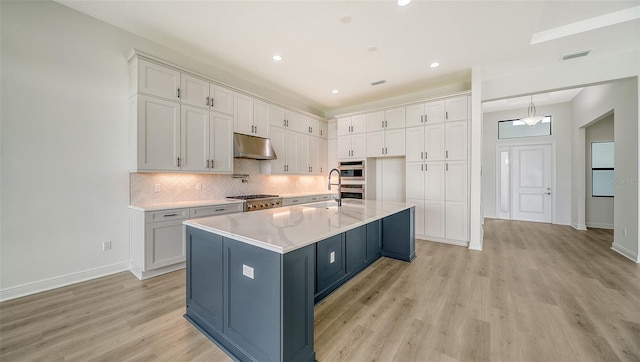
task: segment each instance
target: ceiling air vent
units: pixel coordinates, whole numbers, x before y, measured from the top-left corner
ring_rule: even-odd
[[[373,86],[385,83],[387,81],[385,80],[377,80],[379,81],[375,81],[370,84]]]
[[[583,51],[570,54],[564,55],[561,60],[563,61],[586,56],[590,53],[591,50],[585,50],[587,51]]]

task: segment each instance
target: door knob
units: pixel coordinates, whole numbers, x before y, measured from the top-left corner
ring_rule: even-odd
[[[548,195],[551,195],[551,192],[547,192],[544,194]]]

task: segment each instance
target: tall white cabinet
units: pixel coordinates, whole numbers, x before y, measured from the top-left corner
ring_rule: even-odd
[[[469,239],[468,222],[469,218],[468,209],[468,138],[469,96],[461,96],[451,98],[407,106],[406,111],[407,118],[406,139],[406,200],[416,204],[416,236],[422,238],[467,246]]]
[[[210,83],[200,78],[136,56],[130,62],[130,127],[131,169],[135,171],[176,171],[232,173],[232,156],[233,109],[233,91]]]

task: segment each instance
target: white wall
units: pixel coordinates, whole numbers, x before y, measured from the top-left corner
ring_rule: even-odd
[[[149,41],[50,1],[36,2],[0,1],[1,49],[1,171],[0,300],[127,269],[129,257],[128,225],[129,177],[127,168],[128,132],[128,66],[125,56],[134,47],[213,78],[293,107],[301,106],[297,101],[284,102],[281,95]],[[112,250],[104,253],[101,246],[105,240],[112,240]]]
[[[586,145],[585,154],[586,203],[585,218],[587,227],[613,229],[614,225],[614,198],[606,197],[592,197],[592,187],[591,156],[591,145],[593,142],[614,141],[614,115],[609,115],[603,119],[585,128]]]
[[[613,111],[615,125],[614,129],[615,149],[615,165],[614,240],[613,249],[635,261],[639,261],[638,256],[639,241],[638,236],[638,167],[639,158],[638,139],[639,126],[638,100],[638,77],[587,88],[576,97],[572,103],[572,110],[574,122],[574,160],[572,172],[574,187],[573,207],[575,212],[571,221],[579,227],[585,223],[585,192],[586,187],[585,174],[585,149],[586,145],[585,134],[585,127],[601,119]]]
[[[554,147],[552,156],[555,168],[554,173],[555,185],[552,190],[555,209],[553,216],[553,223],[569,225],[571,221],[571,146],[572,126],[571,107],[569,103],[536,106],[536,115],[552,115],[552,135],[526,138],[504,139],[498,139],[498,121],[527,117],[527,109],[518,109],[487,113],[483,113],[483,145],[482,200],[485,217],[496,218],[496,153],[497,147],[521,144],[532,144],[553,143]]]

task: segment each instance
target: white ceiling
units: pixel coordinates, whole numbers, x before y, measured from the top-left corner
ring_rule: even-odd
[[[542,0],[536,1],[414,1],[406,7],[397,7],[395,0],[365,1],[131,1],[101,0],[95,1],[59,0],[64,5],[260,84],[266,84],[302,98],[318,110],[328,111],[453,83],[469,83],[471,66],[482,66],[483,77],[494,78],[559,63],[562,55],[592,48],[589,58],[640,49],[640,20],[633,14],[640,13],[640,1],[597,1],[585,0],[563,1]],[[586,27],[584,20],[635,7],[631,12],[631,20],[614,22],[605,27]],[[579,33],[531,45],[534,33],[548,30],[560,34],[561,27],[575,22]],[[285,59],[277,63],[270,58],[277,53]],[[383,85],[371,86],[371,81],[386,80]],[[429,68],[431,62],[440,62],[440,68]],[[341,21],[344,16],[350,16],[350,22]]]

